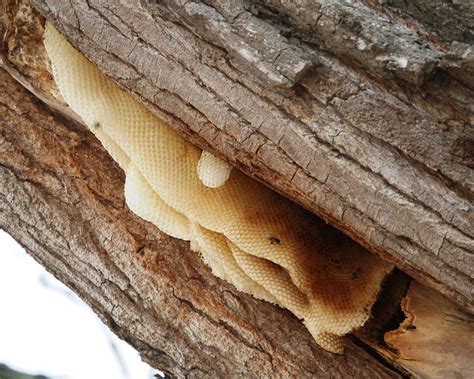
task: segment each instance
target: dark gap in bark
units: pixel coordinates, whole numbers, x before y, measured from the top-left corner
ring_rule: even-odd
[[[371,317],[364,326],[355,333],[357,338],[368,339],[376,342],[381,347],[396,353],[398,353],[388,346],[384,339],[385,333],[397,329],[406,317],[401,307],[401,300],[405,297],[412,280],[408,275],[397,269],[393,269],[395,270],[387,277],[382,286],[381,292],[371,311]]]
[[[361,348],[371,356],[377,361],[383,365],[399,375],[404,379],[409,379],[414,377],[401,367],[397,365],[392,361],[389,360],[385,357],[381,355],[372,347],[358,338],[353,335],[349,335],[348,337],[353,343]]]

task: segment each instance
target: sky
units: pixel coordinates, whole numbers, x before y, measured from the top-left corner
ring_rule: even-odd
[[[111,333],[90,308],[71,291],[57,280],[32,258],[6,233],[0,229],[0,362],[14,369],[31,374],[42,374],[55,379],[152,379],[158,372],[143,362],[136,351],[126,343]]]

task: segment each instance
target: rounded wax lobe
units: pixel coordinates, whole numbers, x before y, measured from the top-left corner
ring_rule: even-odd
[[[55,81],[65,101],[84,121],[126,173],[125,196],[130,209],[171,236],[190,241],[193,249],[198,250],[215,275],[234,284],[237,289],[287,308],[303,321],[317,343],[327,350],[338,353],[343,353],[342,336],[363,324],[368,318],[382,281],[391,270],[390,266],[312,216],[296,205],[231,167],[223,161],[194,147],[117,86],[68,43],[49,22],[45,29],[44,43],[51,61]]]

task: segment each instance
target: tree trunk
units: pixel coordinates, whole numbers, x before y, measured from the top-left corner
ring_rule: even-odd
[[[230,285],[214,277],[196,253],[190,251],[188,243],[173,239],[131,213],[125,205],[123,195],[123,173],[89,132],[84,128],[50,111],[0,69],[0,158],[0,225],[26,248],[28,252],[60,280],[68,285],[84,299],[113,331],[133,345],[148,363],[174,376],[216,377],[245,376],[275,377],[280,376],[315,377],[363,376],[367,369],[376,377],[400,377],[397,372],[374,359],[360,347],[350,341],[345,356],[336,356],[319,348],[300,322],[288,312],[239,292]]]
[[[389,260],[418,280],[436,289],[470,311],[474,310],[473,290],[474,256],[473,225],[474,105],[474,55],[469,48],[473,35],[460,36],[450,29],[439,35],[406,14],[372,1],[349,4],[341,0],[296,3],[265,0],[228,2],[132,1],[62,1],[32,0],[33,4],[66,35],[69,40],[113,79],[196,145],[211,151],[320,216],[374,252]],[[469,5],[450,6],[459,23],[469,29],[474,9]]]
[[[425,19],[394,1],[391,8],[368,0],[348,7],[343,1],[319,1],[312,6],[270,1],[202,2],[101,1],[75,2],[32,0],[33,4],[103,71],[192,142],[211,151],[320,216],[417,279],[449,297],[464,309],[473,310],[473,208],[474,158],[472,57],[466,47],[473,40],[472,34],[459,32],[470,25],[471,8],[436,1],[436,7],[448,6],[458,22],[450,26],[436,15]],[[42,45],[42,18],[30,9],[29,1],[2,1],[0,9],[7,9],[0,21],[4,43],[2,51],[4,68],[38,97],[57,110],[51,110],[0,70],[0,226],[18,240],[40,263],[79,294],[114,332],[132,344],[149,364],[175,376],[202,376],[393,377],[434,373],[431,357],[416,356],[421,363],[413,366],[406,354],[407,341],[387,347],[383,333],[394,328],[394,309],[404,295],[403,277],[390,284],[393,300],[380,305],[389,314],[382,327],[359,332],[350,341],[344,356],[335,356],[320,349],[300,323],[287,312],[236,291],[232,286],[215,278],[187,244],[169,237],[128,211],[123,198],[123,174],[90,133],[69,117],[74,117],[55,94]],[[455,336],[473,332],[470,321],[449,335],[460,343],[458,358],[448,374],[468,376],[474,368],[469,364],[473,349],[470,342]],[[414,300],[433,292],[413,285],[408,295]],[[440,346],[449,334],[444,329],[433,337]],[[443,298],[437,299],[440,309],[456,308]],[[421,326],[429,330],[431,319],[419,317]],[[460,322],[472,319],[458,310]],[[402,333],[415,333],[409,328],[401,327]],[[427,350],[433,341],[422,340]]]

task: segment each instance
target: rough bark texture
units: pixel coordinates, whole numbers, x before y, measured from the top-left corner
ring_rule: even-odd
[[[299,321],[288,312],[239,292],[230,285],[215,278],[197,255],[190,251],[187,243],[170,238],[145,221],[138,219],[125,205],[123,195],[123,173],[89,132],[79,125],[52,112],[0,69],[0,205],[0,226],[18,240],[34,258],[81,296],[113,331],[133,345],[148,363],[174,376],[207,377],[364,377],[368,375],[372,378],[400,377],[399,373],[379,362],[357,345],[348,341],[346,355],[336,356],[319,348]]]
[[[455,26],[436,14],[411,26],[412,9],[392,0],[390,9],[370,0],[350,6],[337,1],[301,2],[225,2],[212,0],[182,4],[174,1],[152,2],[34,2],[82,50],[120,84],[195,143],[212,150],[338,226],[373,250],[468,308],[472,306],[472,213],[473,155],[471,70],[469,53],[459,56],[454,50],[472,41],[469,7],[436,1],[436,7],[448,6],[457,18]],[[318,348],[302,325],[285,311],[235,291],[233,287],[213,277],[186,243],[170,238],[131,213],[123,202],[123,174],[86,129],[47,108],[0,69],[0,226],[15,237],[46,268],[77,292],[100,316],[113,331],[131,343],[148,363],[175,376],[326,377],[395,377],[409,373],[426,377],[438,370],[430,355],[419,357],[416,365],[407,353],[416,342],[419,351],[452,344],[450,329],[471,333],[471,317],[455,309],[449,302],[418,285],[412,286],[403,306],[409,317],[399,330],[407,333],[387,347],[384,333],[399,326],[392,316],[406,285],[406,279],[390,281],[391,292],[382,297],[374,312],[374,323],[352,337],[345,356],[335,356]],[[1,54],[9,73],[35,94],[67,116],[72,114],[58,102],[41,42],[43,20],[33,13],[27,1],[0,0],[0,8],[9,10],[0,16],[0,29],[4,39]],[[435,300],[440,322],[437,337],[426,340],[416,330],[433,335],[434,318],[424,317],[422,297]],[[469,376],[470,340],[465,340],[451,366],[457,374]],[[385,16],[392,21],[375,32],[359,18],[367,17],[383,24]],[[409,326],[414,314],[417,330]],[[439,28],[439,37],[428,33]]]
[[[68,39],[108,75],[194,143],[210,150],[322,217],[374,252],[391,261],[418,280],[439,291],[473,312],[474,243],[473,238],[474,130],[473,49],[469,50],[471,33],[460,35],[455,26],[444,24],[442,16],[415,20],[416,14],[399,2],[390,7],[371,0],[350,3],[340,0],[302,1],[164,1],[66,1],[32,0],[33,4],[66,35]],[[455,6],[451,7],[457,18],[457,24],[471,31],[472,5]],[[438,34],[434,33],[440,24],[445,25]]]

